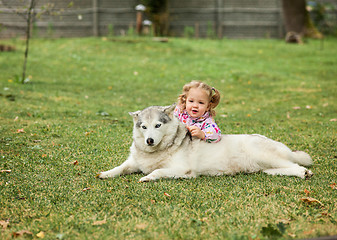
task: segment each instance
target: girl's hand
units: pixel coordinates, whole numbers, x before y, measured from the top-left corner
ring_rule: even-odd
[[[204,133],[201,129],[196,126],[188,126],[187,128],[190,132],[193,137],[196,137],[203,140],[205,138],[205,134]]]

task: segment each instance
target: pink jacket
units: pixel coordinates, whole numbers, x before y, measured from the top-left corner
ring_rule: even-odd
[[[217,142],[221,140],[221,131],[217,125],[212,117],[211,117],[209,112],[207,112],[202,116],[198,118],[193,118],[184,110],[182,113],[180,109],[177,105],[174,111],[174,115],[183,123],[188,126],[196,126],[200,128],[205,134],[205,141],[210,143]]]

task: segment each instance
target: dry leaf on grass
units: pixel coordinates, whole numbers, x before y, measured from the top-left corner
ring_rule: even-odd
[[[134,227],[136,227],[136,229],[144,230],[147,226],[147,224],[145,223],[141,223],[139,224],[138,224]]]
[[[83,191],[83,192],[91,189],[92,188],[88,187],[81,190]]]
[[[306,189],[304,189],[304,191],[308,197],[309,193],[310,195],[310,193],[311,192]]]
[[[41,231],[35,235],[39,238],[44,238],[45,237],[45,233],[42,231]]]
[[[25,132],[23,128],[21,129],[17,129],[16,133],[17,132],[18,133],[25,133]]]
[[[332,189],[337,190],[337,186],[336,183],[332,183],[330,186]]]
[[[98,226],[96,225],[102,225],[107,223],[106,219],[103,220],[97,221],[95,221],[92,225]]]
[[[300,200],[306,203],[310,204],[315,203],[317,203],[322,206],[324,205],[318,200],[314,198],[310,197],[303,197],[305,198],[301,198]]]
[[[25,230],[20,230],[22,231],[14,232],[13,231],[12,236],[15,237],[20,237],[26,235],[24,234],[29,235],[33,235],[33,233],[29,231]]]
[[[164,192],[164,195],[168,197],[171,197],[168,193]]]
[[[1,225],[3,230],[4,230],[8,227],[9,223],[9,222],[7,219],[6,221],[2,220],[0,221],[0,225]]]
[[[1,173],[5,172],[6,173],[11,173],[11,170],[0,170]]]

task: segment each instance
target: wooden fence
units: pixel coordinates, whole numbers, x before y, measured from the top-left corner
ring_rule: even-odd
[[[266,37],[277,38],[284,36],[281,2],[281,0],[193,0],[186,1],[175,0],[169,0],[169,9],[168,28],[170,36],[181,36],[186,35],[199,37],[240,38],[262,38]],[[73,37],[119,35],[133,34],[136,26],[136,15],[135,6],[140,2],[136,0],[72,0],[39,0],[36,10],[41,12],[41,6],[51,1],[55,6],[55,11],[60,14],[55,15],[43,15],[41,18],[35,19],[33,26],[33,34],[45,37]],[[26,25],[25,20],[13,11],[22,9],[22,0],[2,0],[8,4],[0,4],[0,38],[6,38],[20,36],[24,35],[24,30]],[[69,8],[67,7],[71,1],[75,4]],[[144,13],[144,19],[149,18]],[[323,1],[333,1],[331,0],[320,0]]]

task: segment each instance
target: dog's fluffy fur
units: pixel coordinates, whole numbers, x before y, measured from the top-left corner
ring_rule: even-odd
[[[152,181],[162,178],[189,178],[196,177],[200,175],[208,175],[213,176],[226,174],[227,175],[233,175],[240,172],[249,173],[262,171],[271,175],[279,175],[296,176],[304,179],[313,175],[312,172],[304,167],[312,164],[311,158],[307,153],[300,151],[291,151],[288,147],[281,143],[260,135],[223,135],[221,141],[217,143],[207,143],[198,139],[192,138],[186,128],[177,118],[173,116],[174,105],[165,107],[153,106],[140,111],[130,113],[134,120],[133,137],[133,142],[130,150],[131,152],[128,158],[123,164],[108,171],[98,174],[99,178],[115,177],[120,175],[140,172],[148,174],[141,178],[140,182]]]

